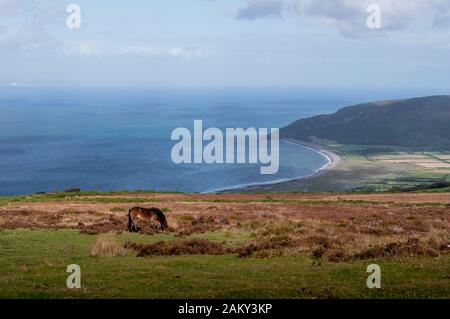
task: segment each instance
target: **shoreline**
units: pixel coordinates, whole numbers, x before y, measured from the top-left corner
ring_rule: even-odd
[[[314,151],[318,153],[327,159],[328,163],[316,170],[312,174],[305,176],[292,178],[288,178],[262,183],[251,183],[243,185],[237,185],[233,187],[229,187],[210,191],[203,193],[206,194],[223,193],[241,191],[247,191],[252,190],[259,187],[265,186],[269,186],[280,185],[286,183],[317,177],[337,167],[342,161],[341,157],[324,146],[303,141],[292,139],[285,138],[281,140],[286,143],[303,147]]]
[[[262,189],[260,188],[279,185],[283,185],[298,181],[306,180],[318,177],[336,168],[342,161],[341,157],[324,146],[299,140],[286,138],[282,138],[281,142],[309,149],[317,153],[326,159],[327,163],[320,167],[314,170],[310,174],[303,176],[281,178],[276,180],[264,182],[254,182],[236,185],[198,192],[186,192],[192,194],[202,194],[235,193],[240,191],[245,192]],[[30,193],[24,193],[22,194],[10,194],[0,195],[0,197],[17,196],[25,196]],[[45,193],[59,192],[57,191],[49,191]],[[114,192],[115,190],[105,190],[106,192],[110,191]],[[121,191],[119,188],[117,191]]]
[[[293,139],[284,139],[285,142],[296,145],[308,148],[324,156],[328,160],[328,164],[326,164],[317,170],[316,173],[304,178],[313,177],[317,175],[321,174],[328,170],[331,170],[337,167],[341,163],[342,159],[339,155],[324,146],[307,142],[302,141]]]

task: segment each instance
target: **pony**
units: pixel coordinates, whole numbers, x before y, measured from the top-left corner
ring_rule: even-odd
[[[130,209],[128,215],[128,228],[129,232],[139,232],[141,228],[138,226],[138,222],[142,221],[143,222],[148,222],[154,225],[157,223],[159,223],[162,231],[167,230],[168,226],[166,218],[164,214],[160,209],[156,208],[150,208],[150,209],[139,207],[135,207]]]

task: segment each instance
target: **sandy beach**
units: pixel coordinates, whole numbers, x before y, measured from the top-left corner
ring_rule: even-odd
[[[341,157],[335,153],[325,147],[321,145],[311,143],[293,139],[282,139],[284,143],[287,143],[304,147],[308,148],[322,155],[329,162],[318,169],[311,175],[297,178],[287,179],[288,180],[270,182],[262,184],[253,184],[245,186],[216,191],[217,192],[226,192],[248,191],[258,191],[258,190],[266,187],[277,188],[277,185],[283,185],[290,184],[293,182],[300,181],[317,177],[336,168],[342,161]]]
[[[301,146],[306,147],[315,151],[319,153],[324,156],[328,160],[328,164],[325,165],[319,169],[318,169],[316,173],[307,177],[312,177],[322,173],[328,170],[332,170],[340,164],[342,160],[340,156],[325,147],[321,145],[306,142],[293,139],[283,139],[284,142]]]

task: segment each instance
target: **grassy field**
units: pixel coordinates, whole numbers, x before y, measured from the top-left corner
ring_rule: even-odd
[[[0,298],[450,298],[450,194],[295,194],[254,194],[194,195],[145,192],[131,193],[88,193],[54,194],[3,198],[0,210]],[[152,228],[143,228],[143,234],[126,233],[127,210],[134,205],[164,207],[171,230],[163,233]],[[77,290],[66,289],[66,268],[70,263],[81,266],[82,289]],[[368,289],[366,267],[373,263],[380,265],[382,270],[382,289]]]
[[[353,167],[372,167],[375,174],[370,178],[362,186],[355,188],[360,190],[381,191],[386,191],[395,188],[405,188],[428,184],[443,182],[450,182],[450,162],[448,153],[414,151],[395,147],[382,146],[338,145],[331,145],[330,148],[342,155],[345,163],[350,161]],[[349,169],[350,172],[355,169]]]
[[[291,181],[273,185],[266,185],[250,187],[244,191],[251,192],[287,192],[291,191],[320,192],[324,191],[333,192],[377,192],[396,191],[415,187],[419,185],[430,185],[443,182],[450,183],[450,157],[449,153],[435,152],[415,151],[403,148],[388,146],[340,145],[329,141],[318,141],[319,144],[325,145],[327,149],[338,154],[342,160],[333,170],[324,171],[318,175],[308,178]]]
[[[215,256],[186,256],[138,258],[132,253],[116,257],[93,258],[89,256],[89,247],[94,244],[96,238],[73,231],[42,231],[18,230],[1,232],[0,244],[4,253],[0,259],[0,297],[5,298],[273,298],[450,298],[449,273],[450,255],[434,258],[399,258],[395,260],[375,260],[382,268],[382,290],[371,290],[366,287],[366,267],[372,260],[340,263],[333,263],[306,256],[284,256],[268,258],[239,258],[233,255]],[[79,264],[82,271],[82,290],[71,290],[66,288],[66,267],[70,264]],[[164,235],[150,240],[124,234],[116,236],[118,241],[136,240],[152,241],[164,239]],[[218,239],[216,235],[206,234],[201,237]]]

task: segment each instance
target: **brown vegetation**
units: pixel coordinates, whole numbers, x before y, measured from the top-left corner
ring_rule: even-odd
[[[217,243],[204,239],[190,239],[192,240],[176,241],[161,241],[150,245],[137,244],[129,242],[125,246],[126,249],[134,250],[138,252],[137,257],[153,256],[163,256],[186,255],[221,255],[225,254],[226,250],[222,244]]]
[[[114,234],[106,234],[100,235],[97,239],[95,243],[90,250],[90,255],[93,257],[114,257],[121,256],[125,254],[125,249],[119,244],[115,238]]]
[[[450,207],[446,205],[450,198],[449,194],[376,194],[372,195],[324,194],[216,195],[151,194],[152,203],[137,203],[145,207],[166,207],[169,231],[181,239],[168,242],[142,246],[129,243],[129,247],[143,256],[190,254],[234,254],[244,257],[268,257],[283,254],[305,254],[334,261],[353,259],[388,258],[399,256],[435,256],[449,253],[450,237]],[[127,231],[127,207],[134,207],[136,203],[119,204],[113,203],[84,203],[64,201],[48,203],[14,203],[0,208],[0,229],[74,229],[90,235]],[[213,232],[245,234],[240,241],[223,243],[189,238]],[[160,230],[143,225],[143,233],[147,235],[159,234]],[[126,194],[131,199],[136,195]],[[358,199],[365,202],[352,202]],[[118,195],[110,198],[117,199]]]

